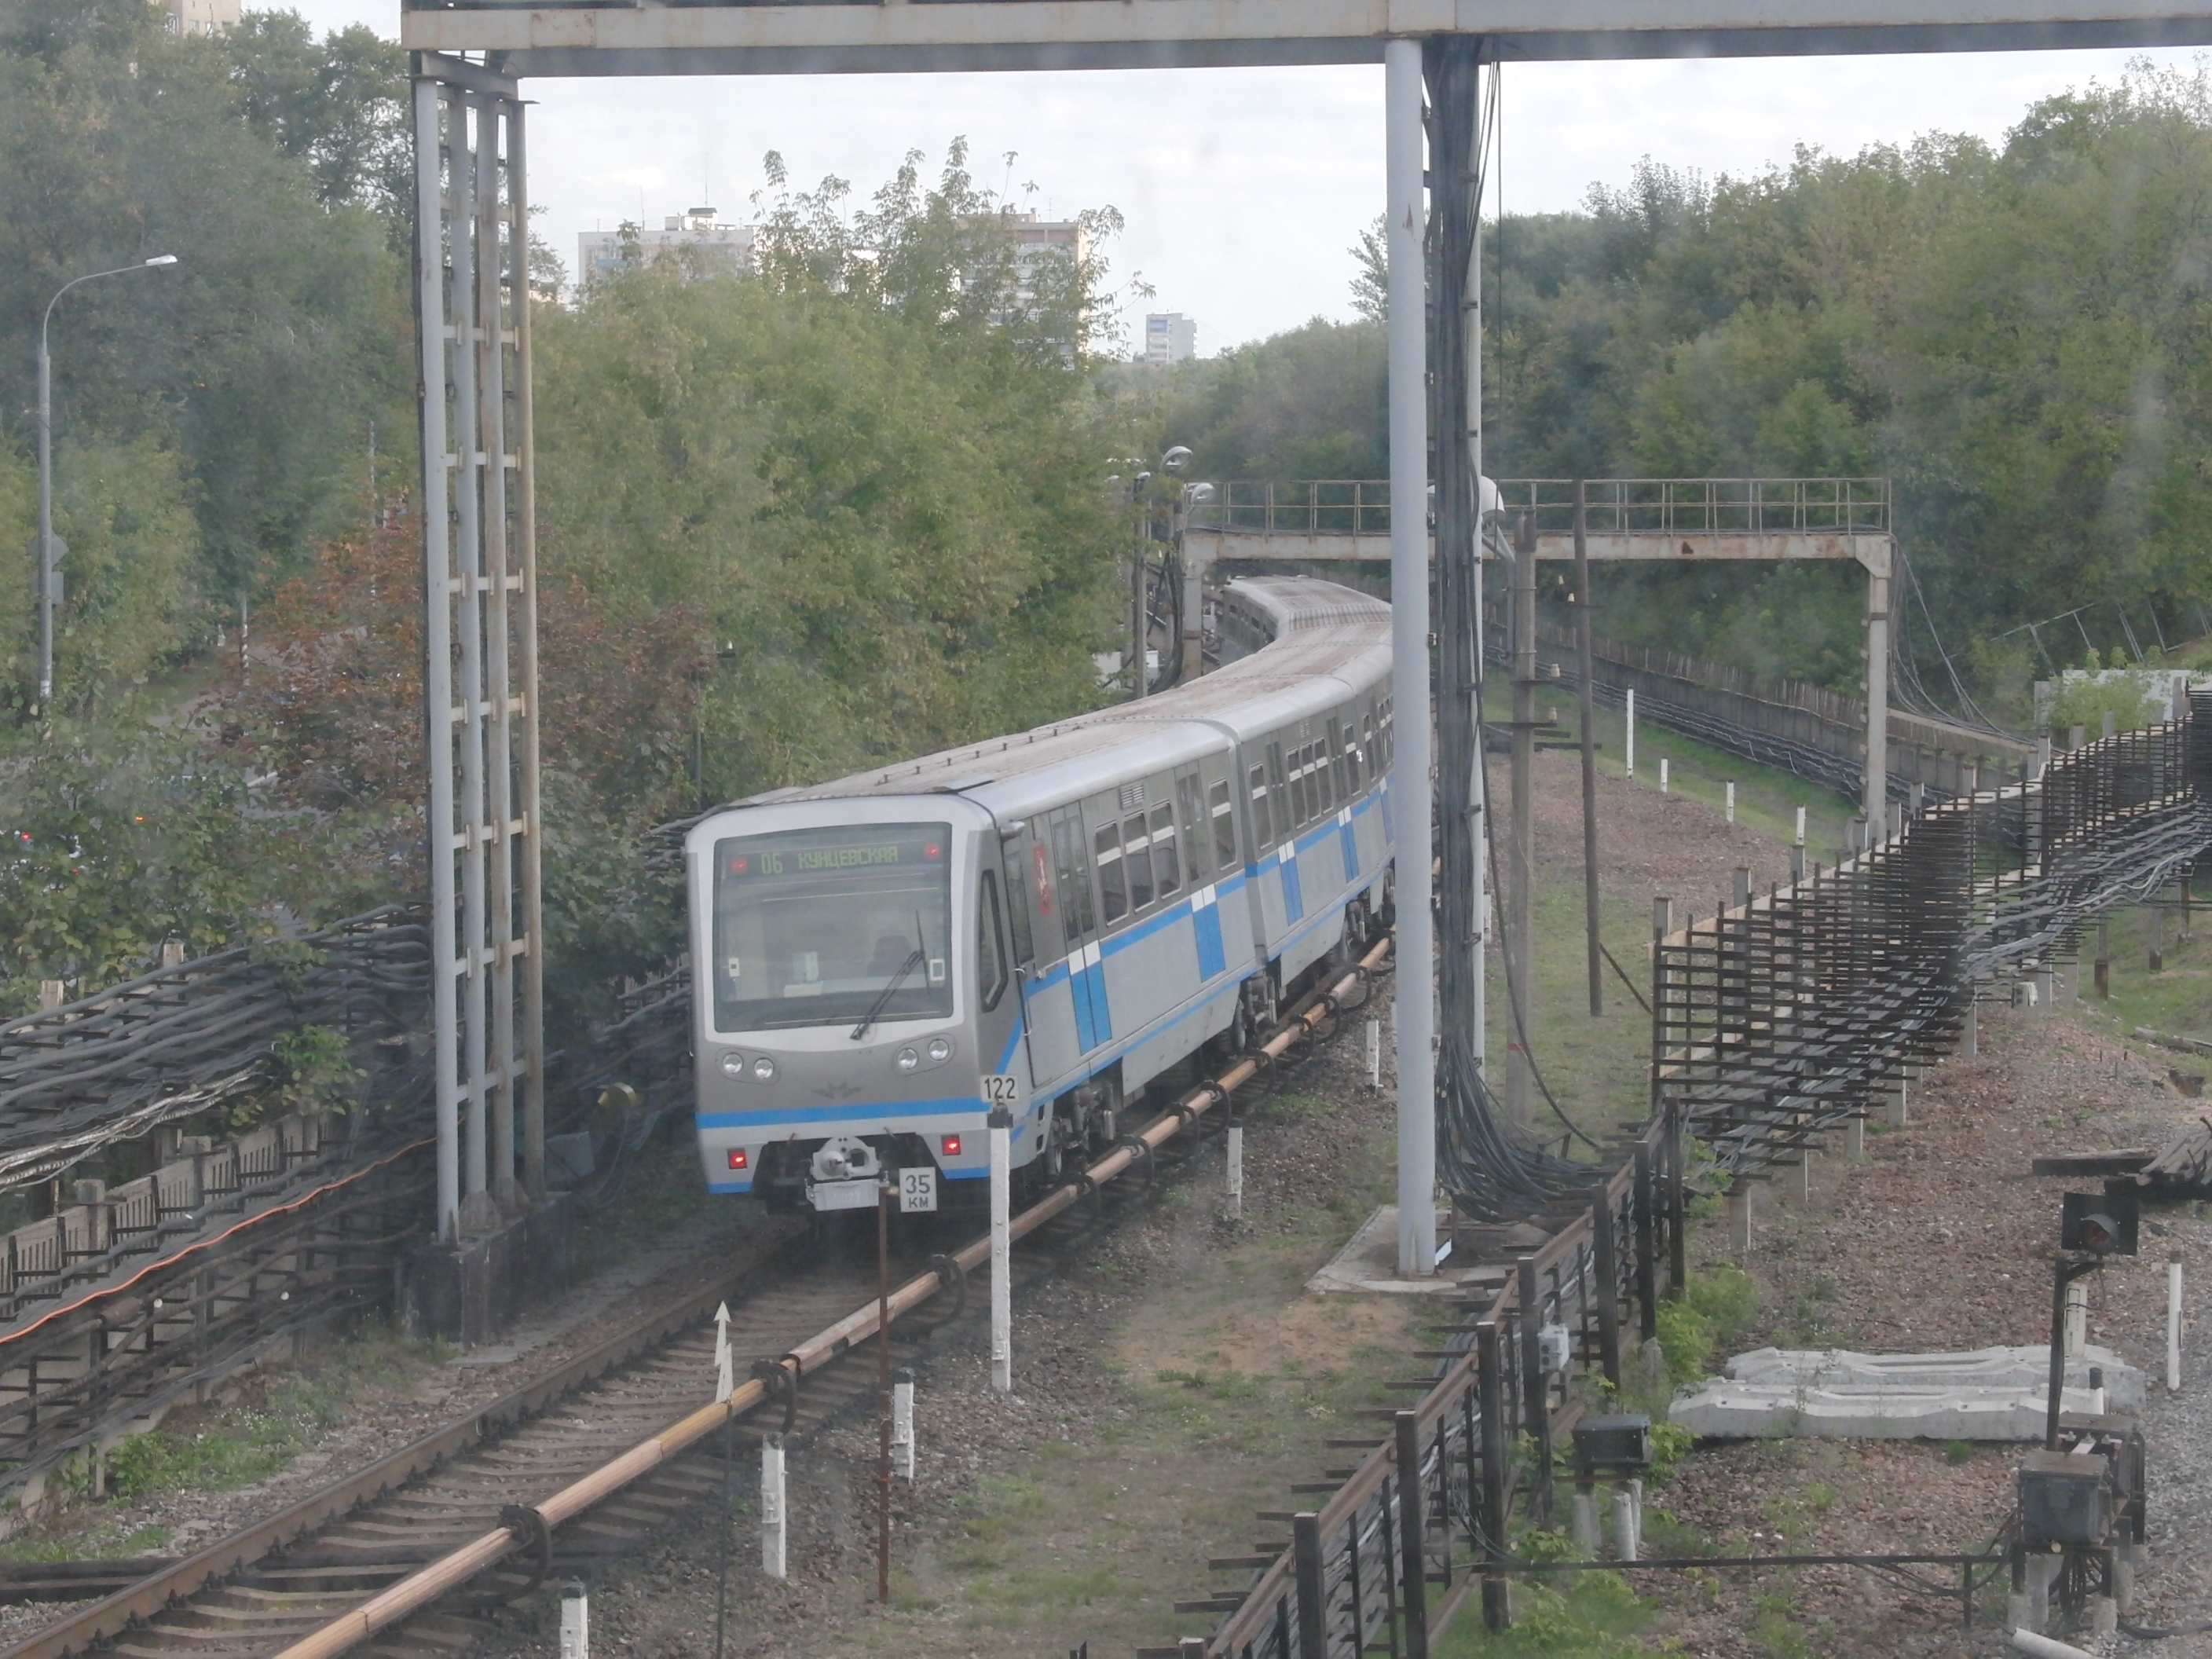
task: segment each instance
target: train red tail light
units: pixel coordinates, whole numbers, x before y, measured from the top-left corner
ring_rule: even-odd
[[[733,1148],[729,1150],[727,1156],[728,1169],[734,1170],[744,1170],[749,1167],[749,1155],[746,1150],[742,1148]]]
[[[960,1156],[962,1152],[962,1138],[957,1134],[946,1134],[942,1139],[942,1152],[944,1156],[950,1158]]]

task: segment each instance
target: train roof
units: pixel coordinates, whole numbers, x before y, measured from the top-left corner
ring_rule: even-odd
[[[1022,733],[988,739],[819,784],[787,787],[735,803],[755,805],[867,796],[952,793],[969,798],[1004,819],[1098,792],[1219,750],[1224,735],[1245,740],[1335,708],[1388,677],[1390,654],[1390,611],[1387,603],[1339,585],[1306,577],[1255,577],[1232,580],[1224,597],[1269,632],[1268,643],[1190,684],[1138,701],[1116,703]]]

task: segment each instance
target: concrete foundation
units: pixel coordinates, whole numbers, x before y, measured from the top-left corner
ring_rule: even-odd
[[[1887,1123],[1893,1127],[1904,1127],[1909,1123],[1909,1083],[1900,1077],[1890,1085],[1886,1099],[1886,1115]]]
[[[1863,1161],[1865,1157],[1865,1121],[1863,1116],[1854,1115],[1848,1122],[1846,1133],[1845,1157],[1852,1162]]]
[[[471,1348],[501,1335],[526,1307],[563,1291],[572,1283],[572,1229],[574,1219],[566,1194],[556,1194],[551,1200],[489,1232],[465,1239],[459,1247],[434,1246],[417,1250],[404,1261],[398,1302],[403,1325],[411,1330]]]
[[[1746,1255],[1751,1249],[1753,1230],[1754,1188],[1747,1183],[1733,1188],[1727,1195],[1727,1205],[1730,1249],[1739,1256]]]

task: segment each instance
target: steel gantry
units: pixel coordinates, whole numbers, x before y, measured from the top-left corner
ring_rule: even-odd
[[[1480,328],[1468,331],[1443,407],[1426,409],[1422,380],[1441,360],[1433,307],[1424,326],[1422,264],[1434,191],[1421,162],[1480,112],[1471,75],[1424,52],[1451,41],[1474,62],[2212,45],[2212,0],[1588,0],[1567,9],[1543,0],[939,0],[928,3],[515,5],[511,0],[409,1],[401,41],[415,56],[423,411],[430,874],[442,957],[435,994],[441,1133],[440,1222],[448,1240],[497,1223],[501,1199],[518,1200],[540,1188],[540,927],[526,252],[520,77],[1042,70],[1384,63],[1389,221],[1391,474],[1403,497],[1425,489],[1430,422],[1479,458]],[[1435,950],[1419,921],[1401,943],[1399,1095],[1403,1268],[1425,1272],[1434,1241],[1425,1232],[1436,1102],[1431,1083]],[[1423,852],[1431,704],[1428,641],[1413,631],[1395,668],[1401,832]],[[1417,522],[1392,536],[1394,586],[1401,606],[1425,608],[1431,556]],[[1424,68],[1442,127],[1425,131]],[[526,1136],[520,1182],[514,1176],[517,1099]],[[1871,606],[1869,647],[1887,606]],[[1420,896],[1424,857],[1405,896]]]
[[[544,1193],[543,928],[539,815],[539,746],[524,110],[512,82],[455,60],[418,58],[414,85],[425,600],[426,854],[433,910],[433,980],[438,1135],[437,1223],[442,1242],[490,1232]]]

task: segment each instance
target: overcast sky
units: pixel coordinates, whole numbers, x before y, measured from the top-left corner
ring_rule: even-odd
[[[1291,327],[1315,315],[1347,316],[1352,241],[1380,210],[1382,185],[1380,67],[1321,69],[530,82],[532,198],[547,209],[540,228],[574,270],[576,233],[708,204],[741,220],[767,150],[781,151],[797,184],[833,173],[869,190],[912,148],[927,151],[933,169],[954,137],[969,138],[975,175],[992,186],[1033,185],[1041,213],[1111,204],[1125,215],[1127,230],[1109,253],[1115,279],[1139,276],[1157,291],[1152,301],[1132,300],[1127,319],[1136,335],[1145,310],[1180,311],[1195,319],[1201,355]],[[2000,137],[2038,97],[2122,76],[2129,53],[2058,53],[1509,66],[1504,70],[1502,185],[1509,212],[1577,206],[1593,181],[1622,184],[1640,156],[1712,174],[1754,173],[1805,143],[1842,154],[1936,130]],[[396,36],[398,10],[390,0],[296,0],[295,8],[321,29],[361,21]],[[2196,57],[2178,50],[2153,58],[2188,70]]]

